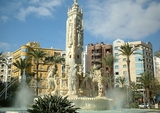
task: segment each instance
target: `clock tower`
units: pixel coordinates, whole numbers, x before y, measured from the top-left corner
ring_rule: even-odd
[[[78,0],[74,0],[74,2],[71,9],[69,7],[68,10],[68,17],[66,23],[66,51],[65,68],[65,72],[68,77],[68,95],[77,95],[77,90],[78,92],[80,82],[80,78],[82,74],[80,74],[82,71],[82,61],[83,43],[83,18],[83,14],[82,9],[80,9],[78,4],[77,1]]]
[[[74,0],[74,5],[73,3],[71,10],[69,7],[68,10],[68,18],[66,24],[66,64],[64,65],[69,66],[72,58],[72,61],[73,59],[76,65],[77,63],[77,65],[82,63],[82,59],[83,45],[83,22],[82,17],[83,19],[83,14],[82,9],[80,9],[78,4],[77,1],[78,0]]]

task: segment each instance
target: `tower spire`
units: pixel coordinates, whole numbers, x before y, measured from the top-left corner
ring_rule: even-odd
[[[74,4],[77,4],[77,0],[74,0]]]

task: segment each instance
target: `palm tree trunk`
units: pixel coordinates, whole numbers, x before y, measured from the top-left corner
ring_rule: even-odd
[[[147,93],[147,97],[148,103],[148,107],[150,110],[150,97],[149,88],[146,89]]]
[[[130,62],[129,58],[127,58],[127,62],[128,72],[129,86],[130,90],[131,88],[131,83],[130,70]]]
[[[36,96],[38,96],[38,70],[39,64],[37,62],[36,67]]]

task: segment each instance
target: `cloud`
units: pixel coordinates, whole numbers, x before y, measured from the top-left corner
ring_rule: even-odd
[[[17,16],[18,19],[22,21],[25,21],[26,17],[31,14],[34,14],[38,17],[53,17],[53,13],[54,13],[56,7],[61,6],[63,0],[31,0],[26,4],[28,4],[27,7],[23,6],[24,7],[21,7],[20,11]]]
[[[1,18],[0,19],[4,22],[6,22],[10,19],[6,16],[1,16]]]
[[[9,50],[10,49],[10,45],[9,44],[4,42],[0,42],[0,50],[4,51]],[[1,52],[2,51],[0,51],[0,52]]]
[[[51,17],[52,15],[52,14],[49,9],[42,7],[38,7],[38,8],[31,6],[29,6],[29,7],[25,9],[21,9],[20,12],[17,17],[19,20],[25,21],[25,19],[28,15],[33,13],[34,14],[41,17],[41,16],[46,17]]]
[[[88,31],[94,35],[98,37],[108,38],[113,39],[121,38],[122,39],[129,38],[136,39],[140,39],[156,32],[160,29],[160,13],[159,15],[160,9],[160,3],[158,2],[147,0],[98,0],[89,0],[87,11],[86,15],[85,26]]]

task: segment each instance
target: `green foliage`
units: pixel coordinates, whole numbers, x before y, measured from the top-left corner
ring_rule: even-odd
[[[141,54],[136,52],[138,49],[138,47],[134,47],[128,43],[123,44],[125,45],[120,46],[119,53],[120,51],[120,54],[118,54],[126,57],[127,67],[128,73],[129,85],[130,89],[131,87],[131,81],[130,68],[130,56],[134,54]]]
[[[13,65],[19,69],[20,69],[21,73],[21,76],[24,70],[25,69],[31,67],[31,63],[26,59],[24,59],[20,58],[20,60],[16,60],[16,62],[13,62]]]
[[[154,55],[158,57],[160,57],[160,50],[159,50],[155,52]]]
[[[4,107],[8,107],[12,106],[12,104],[14,100],[16,93],[17,90],[19,85],[19,82],[18,81],[16,82],[12,85],[11,84],[11,88],[10,86],[7,91],[8,92],[7,95],[8,93],[8,98],[6,99],[4,98],[4,94],[1,96],[0,101],[0,106]],[[4,89],[2,88],[5,88],[5,84],[0,84],[0,88],[1,86],[0,91]],[[12,79],[13,79],[13,78],[12,77]]]
[[[64,98],[60,96],[54,96],[48,95],[50,96],[45,95],[44,97],[38,97],[38,98],[32,106],[33,107],[28,109],[27,111],[30,113],[79,113],[75,111],[79,109],[81,108],[75,108],[74,106],[76,105],[72,105],[74,104],[68,100],[67,97],[64,97]]]
[[[38,97],[38,71],[39,73],[38,69],[39,71],[39,66],[41,62],[44,62],[44,58],[46,57],[46,53],[41,49],[39,48],[35,50],[34,49],[30,49],[32,50],[28,53],[34,60],[34,61],[36,68],[36,77],[35,77],[37,82],[36,87],[36,94]]]

